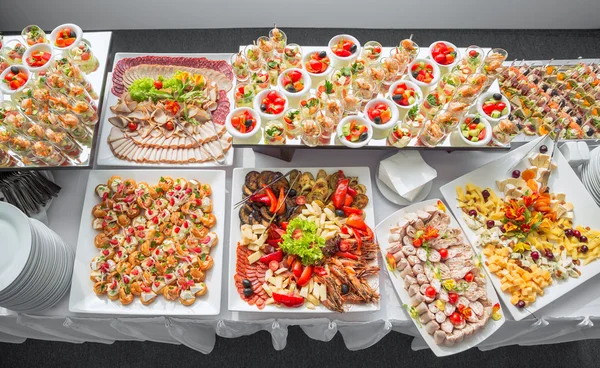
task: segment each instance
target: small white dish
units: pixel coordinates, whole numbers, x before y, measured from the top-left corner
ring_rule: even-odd
[[[406,113],[416,105],[419,105],[421,102],[423,97],[422,92],[419,86],[415,83],[409,80],[399,80],[390,85],[388,92],[389,98],[397,108],[401,112]],[[406,106],[401,105],[396,103],[393,99],[393,94],[399,84],[404,84],[408,87],[415,89],[415,102]]]
[[[335,36],[331,38],[328,44],[328,49],[327,51],[330,57],[334,64],[339,66],[346,65],[351,63],[357,59],[361,52],[361,45],[359,41],[354,37],[350,35],[345,34],[341,34]],[[357,47],[356,51],[349,56],[344,57],[338,56],[333,53],[332,47],[343,39],[349,40],[354,43]]]
[[[280,119],[284,116],[285,112],[288,108],[289,104],[288,98],[280,91],[275,89],[269,88],[271,89],[266,89],[260,92],[255,96],[253,104],[254,109],[263,120],[267,121],[272,120],[276,120]],[[284,107],[281,113],[277,114],[267,114],[261,111],[260,107],[263,99],[272,91],[277,92],[285,101]]]
[[[483,109],[483,105],[486,100],[493,97],[494,93],[495,94],[499,92],[486,92],[480,96],[477,100],[477,110],[481,116],[488,120],[492,124],[497,123],[502,120],[507,118],[510,114],[511,110],[511,105],[508,99],[502,94],[500,95],[502,96],[501,101],[504,102],[508,110],[507,114],[504,114],[497,118],[493,118],[486,114]]]
[[[58,26],[51,32],[49,40],[52,47],[58,50],[69,50],[73,48],[78,45],[82,38],[83,31],[80,27],[74,24],[70,23],[66,23]],[[59,32],[60,32],[66,28],[69,28],[75,32],[76,38],[74,42],[70,46],[61,47],[57,46],[55,42],[58,36]]]
[[[459,63],[460,59],[460,52],[458,48],[453,44],[447,41],[435,41],[430,45],[428,49],[429,53],[429,56],[431,59],[438,67],[451,69]],[[441,64],[436,61],[435,60],[432,54],[432,50],[437,43],[442,43],[449,47],[453,48],[455,50],[456,54],[454,62],[450,64]]]
[[[381,132],[387,131],[393,127],[396,123],[398,121],[399,115],[398,109],[396,109],[393,102],[387,99],[383,98],[375,98],[367,103],[363,112],[365,117],[371,125],[374,130]],[[368,110],[380,103],[384,103],[390,109],[391,113],[391,117],[389,121],[384,124],[377,124],[370,119],[368,114]]]
[[[441,77],[441,72],[437,64],[433,61],[428,59],[424,59],[420,58],[421,59],[416,59],[408,65],[407,72],[410,81],[422,88],[428,88],[434,86],[438,82]],[[428,64],[432,65],[433,73],[433,80],[429,83],[425,83],[416,79],[412,74],[412,66],[420,62],[424,62]]]
[[[348,116],[343,119],[339,122],[336,132],[338,138],[344,145],[350,148],[359,148],[365,146],[371,139],[373,135],[373,128],[368,120],[360,116]],[[352,120],[356,121],[358,125],[363,125],[367,127],[367,139],[363,141],[354,143],[346,139],[343,135],[343,128],[345,124],[351,122]]]
[[[29,83],[31,79],[31,74],[29,70],[25,66],[21,65],[13,65],[5,69],[0,75],[0,91],[8,95],[12,95],[17,93],[23,90]],[[27,75],[27,82],[17,89],[11,90],[8,84],[4,82],[6,75],[11,72],[11,68],[15,67],[19,69],[19,72],[22,72]]]
[[[458,129],[458,133],[462,141],[466,144],[470,146],[479,147],[487,145],[491,141],[492,135],[492,129],[491,125],[486,118],[484,118],[478,114],[466,114],[461,120],[457,128]],[[479,117],[481,123],[485,124],[485,131],[486,129],[485,135],[483,139],[476,142],[473,142],[465,138],[462,133],[462,127],[467,117],[468,118],[475,118]]]
[[[302,66],[306,72],[311,78],[316,80],[319,79],[324,79],[329,77],[329,76],[333,71],[333,63],[331,58],[330,53],[325,50],[321,50],[322,51],[311,51],[306,53],[305,54],[302,59]],[[325,51],[330,60],[330,62],[327,68],[324,72],[318,73],[313,73],[307,70],[306,69],[306,62],[307,62],[311,59],[311,55],[315,53],[316,52],[320,52]]]
[[[429,182],[420,187],[418,193],[415,197],[413,201],[409,201],[409,200],[401,196],[393,190],[386,184],[377,176],[375,181],[378,188],[382,195],[389,201],[398,205],[402,206],[406,206],[416,202],[419,202],[425,200],[431,191],[433,183],[432,181]]]
[[[250,108],[245,107],[241,107],[233,110],[227,115],[225,125],[228,132],[230,134],[235,138],[239,139],[248,140],[252,138],[261,131],[261,118],[258,113],[254,110]],[[247,133],[242,133],[233,126],[231,121],[232,117],[237,115],[248,111],[256,121],[256,125],[254,129]]]
[[[45,43],[40,43],[42,44],[37,44],[28,48],[25,52],[23,56],[22,63],[30,72],[34,73],[38,73],[46,70],[51,64],[54,58],[54,50],[50,45]],[[39,67],[34,67],[29,65],[27,61],[28,58],[31,57],[34,52],[47,52],[51,55],[49,60],[43,65]]]
[[[311,76],[309,74],[306,70],[295,68],[291,68],[285,70],[279,75],[277,84],[282,93],[289,99],[297,99],[309,94],[312,84]],[[295,92],[291,92],[285,89],[283,85],[283,78],[287,75],[292,71],[301,72],[302,76],[304,87],[301,91]]]

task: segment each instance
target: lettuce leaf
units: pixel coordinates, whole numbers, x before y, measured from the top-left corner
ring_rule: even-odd
[[[325,240],[317,235],[317,227],[315,223],[300,219],[301,218],[294,218],[288,225],[286,233],[282,237],[281,249],[286,253],[296,255],[300,258],[303,265],[307,265],[314,264],[323,258],[323,254],[321,248],[325,246]],[[292,235],[296,229],[300,229],[302,232],[302,236],[295,240]]]

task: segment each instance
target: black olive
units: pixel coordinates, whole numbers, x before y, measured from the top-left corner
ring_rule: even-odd
[[[499,93],[494,93],[493,95],[493,99],[497,101],[501,100],[502,99],[502,95]]]
[[[287,91],[293,93],[297,92],[296,91],[295,87],[292,85],[288,85],[286,88]]]
[[[348,294],[350,290],[349,286],[346,284],[342,284],[341,287],[341,294],[344,295]]]
[[[263,112],[267,110],[267,105],[265,104],[261,104],[260,107],[261,111],[263,111]]]
[[[10,71],[14,74],[18,74],[20,70],[19,69],[18,67],[14,66],[13,65],[10,69]]]
[[[355,53],[357,50],[357,46],[358,45],[354,44],[350,47],[350,50],[348,50],[352,53]]]
[[[530,72],[530,70],[528,69],[524,71],[523,74],[525,76],[527,76]]]
[[[553,95],[553,97],[558,95],[558,92],[556,90],[552,90],[551,95],[552,97]]]
[[[413,77],[416,78],[418,78],[416,77],[420,74],[419,73],[415,71],[413,72],[412,73]]]
[[[480,123],[480,118],[477,117],[473,119],[472,122],[473,123],[477,124]]]
[[[320,59],[327,57],[327,55],[326,51],[320,51],[318,55]]]
[[[297,191],[294,189],[290,189],[289,192],[289,197],[295,197],[297,195]]]
[[[576,122],[580,127],[583,123],[583,122],[581,118],[579,117],[576,118]]]
[[[361,142],[366,140],[368,138],[368,134],[367,132],[363,132],[359,137],[359,141],[361,141]]]
[[[542,86],[542,90],[545,92],[547,92],[547,91],[549,87],[549,86],[545,84]]]
[[[252,125],[254,121],[252,120],[254,119],[249,119],[245,121],[245,126],[248,128],[250,128]]]
[[[375,124],[380,124],[381,122],[381,118],[378,116],[373,119],[373,120]]]
[[[548,151],[548,147],[545,145],[541,145],[539,149],[540,153],[544,154]]]
[[[252,283],[248,279],[244,279],[242,282],[242,284],[244,287],[245,288],[250,288],[252,287]]]
[[[588,133],[586,133],[588,137],[594,136],[593,135],[594,133],[592,129],[591,129],[586,132]]]
[[[340,217],[344,217],[344,215],[345,215],[343,210],[336,209],[335,212],[336,216]]]
[[[243,292],[245,297],[251,297],[254,293],[253,289],[251,288],[244,288],[244,291]]]
[[[397,102],[402,100],[403,98],[403,96],[399,94],[396,94],[392,96],[392,99]]]

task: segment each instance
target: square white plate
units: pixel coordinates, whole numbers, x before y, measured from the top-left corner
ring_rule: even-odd
[[[239,208],[234,209],[233,205],[243,199],[242,194],[242,188],[245,181],[246,174],[251,171],[260,171],[265,170],[278,171],[284,174],[293,168],[235,168],[233,171],[232,186],[232,203],[231,208],[229,256],[229,274],[227,279],[228,285],[228,309],[232,311],[266,313],[309,313],[313,314],[317,313],[336,313],[320,305],[313,310],[309,309],[303,306],[299,308],[290,308],[278,307],[274,304],[270,305],[266,305],[264,309],[260,310],[255,306],[248,305],[239,295],[233,282],[236,268],[236,254],[237,244],[241,237],[240,229]],[[373,198],[370,171],[368,167],[354,167],[330,168],[324,167],[323,169],[329,174],[341,169],[346,176],[358,177],[359,183],[365,185],[367,189],[366,195],[369,197],[369,203],[363,210],[366,214],[365,222],[374,230],[374,223]],[[348,308],[345,312],[370,312],[380,310],[380,303],[375,304],[348,304]],[[310,172],[316,176],[320,168],[295,168],[302,172]],[[379,293],[379,277],[374,277],[369,282],[374,288]],[[374,266],[378,263],[377,259],[373,262]]]
[[[98,184],[106,183],[111,176],[118,175],[125,179],[133,179],[137,182],[145,181],[150,184],[157,183],[166,172],[160,170],[100,171],[94,170],[90,172],[86,189],[76,253],[69,303],[69,311],[77,313],[112,314],[123,315],[200,315],[204,316],[220,314],[223,259],[225,212],[225,171],[215,170],[189,171],[190,170],[168,171],[169,176],[174,178],[182,177],[188,179],[195,179],[202,183],[210,184],[213,192],[211,197],[213,204],[213,212],[218,220],[214,230],[218,236],[218,242],[211,254],[214,260],[214,267],[208,271],[205,282],[208,288],[208,292],[205,296],[198,298],[192,306],[187,307],[178,302],[168,301],[160,297],[148,306],[143,305],[138,297],[131,305],[123,306],[119,301],[110,301],[107,296],[99,297],[93,291],[93,284],[90,280],[90,260],[99,253],[94,246],[94,237],[99,233],[91,227],[93,219],[91,213],[92,207],[100,202],[95,193],[95,188]]]
[[[441,187],[441,192],[472,244],[475,244],[476,236],[463,220],[456,196],[456,188],[471,183],[484,188],[492,188],[498,195],[502,194],[497,188],[495,180],[503,180],[510,177],[508,162],[514,162],[512,158],[518,158],[523,156],[537,144],[539,140],[535,140],[514,150],[482,167],[467,174]],[[574,204],[574,220],[573,225],[589,226],[593,229],[600,229],[600,209],[564,157],[558,149],[553,159],[559,167],[551,174],[549,185],[553,193],[562,192],[566,194],[566,201]],[[497,276],[490,273],[487,267],[485,268],[506,307],[510,312],[514,319],[518,321],[533,314],[540,309],[563,296],[600,272],[600,262],[596,261],[584,266],[577,267],[581,272],[580,278],[570,278],[565,281],[553,280],[552,285],[546,288],[543,296],[538,296],[535,302],[523,309],[519,309],[510,302],[511,295],[502,291],[500,280]],[[517,168],[522,170],[529,166],[529,161],[525,158]],[[545,143],[550,153],[554,147],[550,139],[546,139]],[[476,246],[476,250],[485,258],[480,247]]]
[[[427,333],[423,327],[419,327],[414,320],[416,328],[418,329],[422,337],[436,356],[445,356],[455,354],[469,349],[476,346],[481,343],[490,336],[504,324],[505,320],[503,312],[501,320],[495,321],[490,318],[482,330],[477,331],[472,335],[461,342],[450,347],[436,344],[432,336]],[[397,211],[385,219],[377,225],[376,230],[377,239],[384,259],[389,245],[388,238],[389,230],[391,226],[397,225],[399,219],[408,213],[422,209],[429,205],[436,205],[439,199],[431,199],[426,201],[410,205]],[[404,282],[400,276],[400,272],[396,270],[392,272],[387,266],[384,266],[390,276],[390,279],[402,303],[412,305],[412,300],[404,286]],[[487,297],[491,301],[492,305],[499,302],[498,296],[488,278],[486,284]],[[452,213],[448,213],[451,219],[450,227],[455,228],[460,228]],[[470,242],[463,237],[466,244]]]
[[[96,161],[97,167],[137,167],[142,166],[147,168],[160,167],[202,168],[231,166],[233,163],[233,147],[225,154],[226,162],[224,165],[219,165],[213,161],[209,161],[202,163],[177,164],[165,163],[139,163],[120,159],[114,156],[107,142],[108,137],[113,126],[107,119],[115,115],[110,111],[110,106],[117,104],[119,98],[112,93],[112,73],[108,73],[106,81],[101,119],[100,133]],[[114,59],[113,67],[122,59],[149,55],[156,56],[175,56],[198,57],[204,57],[210,60],[226,60],[228,63],[232,55],[228,53],[194,54],[179,54],[175,53],[171,54],[151,53],[116,53]],[[227,94],[233,110],[233,87]]]

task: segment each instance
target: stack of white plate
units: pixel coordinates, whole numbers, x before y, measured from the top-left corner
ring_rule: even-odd
[[[590,154],[590,160],[582,165],[581,174],[581,178],[584,185],[588,191],[592,196],[597,204],[600,205],[600,147],[596,147]]]
[[[49,308],[58,303],[69,289],[74,263],[74,252],[58,235],[38,220],[28,218],[18,208],[0,201],[0,306],[17,312],[39,312]]]

